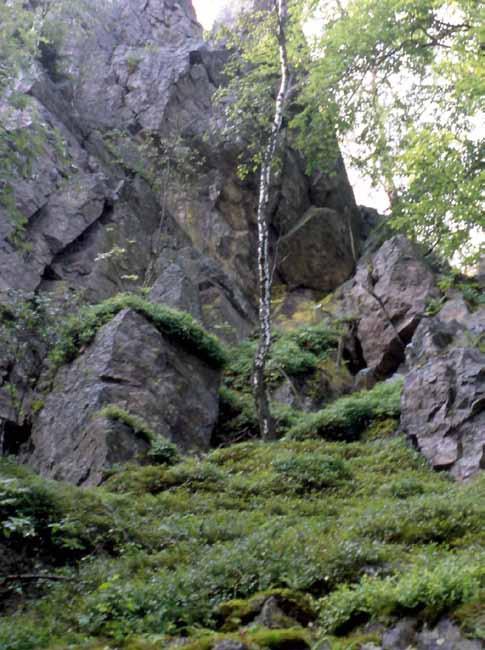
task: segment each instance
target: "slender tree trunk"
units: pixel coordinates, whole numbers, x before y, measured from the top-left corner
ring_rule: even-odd
[[[397,188],[394,179],[394,162],[391,154],[385,127],[385,120],[384,109],[379,99],[377,77],[375,69],[372,75],[372,98],[377,124],[377,142],[378,152],[376,164],[380,169],[382,179],[381,183],[389,201],[389,206],[391,210],[395,206],[398,196]]]
[[[282,124],[287,97],[289,78],[289,71],[286,41],[286,24],[288,15],[287,0],[275,0],[278,14],[278,39],[281,69],[281,83],[276,101],[274,118],[271,133],[264,156],[261,169],[259,198],[257,218],[258,230],[258,269],[259,291],[259,326],[260,334],[258,348],[254,360],[253,389],[261,437],[266,440],[275,438],[275,429],[271,414],[267,386],[265,380],[265,369],[271,346],[272,333],[271,322],[271,288],[272,282],[269,255],[269,243],[268,208],[272,165]]]

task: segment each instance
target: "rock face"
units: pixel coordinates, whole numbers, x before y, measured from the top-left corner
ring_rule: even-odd
[[[410,370],[406,377],[402,402],[402,428],[436,469],[450,469],[452,474],[459,479],[466,479],[480,469],[485,467],[485,355],[479,340],[485,330],[485,310],[471,314],[461,298],[448,303],[436,317],[422,320],[406,353]]]
[[[208,448],[212,430],[218,414],[218,392],[220,372],[209,367],[202,361],[170,342],[139,314],[125,309],[99,331],[94,341],[80,357],[60,370],[56,377],[54,386],[34,427],[31,442],[33,449],[28,458],[33,467],[44,475],[78,484],[97,484],[101,480],[103,470],[115,463],[124,462],[147,450],[149,444],[126,426],[111,422],[99,417],[99,411],[105,406],[113,404],[140,418],[154,431],[176,442],[182,449],[203,450]]]
[[[352,241],[356,241],[352,232],[351,222],[347,223],[337,211],[327,208],[311,207],[292,228],[289,232],[282,236],[279,243],[281,260],[278,267],[285,283],[291,288],[303,287],[323,291],[331,291],[342,284],[353,272],[355,265],[355,261],[352,251]]]
[[[434,276],[411,243],[403,236],[398,235],[385,242],[375,254],[364,258],[359,263],[354,278],[339,291],[344,306],[343,311],[357,319],[356,337],[360,345],[366,366],[379,378],[387,377],[395,371],[405,360],[405,347],[411,340],[429,301],[439,295]]]
[[[190,2],[126,0],[101,4],[89,0],[74,12],[62,2],[50,5],[53,18],[70,26],[69,38],[60,38],[45,50],[20,89],[30,98],[25,109],[13,109],[0,97],[0,116],[11,128],[35,137],[36,115],[41,119],[42,142],[30,174],[11,180],[17,208],[27,224],[23,236],[28,252],[13,242],[14,228],[8,210],[0,205],[0,302],[11,288],[33,291],[75,289],[91,302],[155,283],[155,298],[188,310],[217,334],[232,341],[246,337],[255,323],[256,282],[255,253],[256,178],[240,181],[236,172],[242,144],[216,138],[204,143],[199,136],[208,129],[220,133],[224,117],[212,98],[216,88],[224,82],[223,68],[228,52],[211,49],[202,40],[202,31]],[[304,158],[289,145],[282,170],[273,181],[272,217],[273,251],[279,249],[280,238],[284,255],[279,254],[275,280],[301,289],[332,290],[352,274],[362,224],[342,161],[338,160],[333,174],[306,175]],[[183,141],[187,157],[177,165],[193,169],[180,177],[162,156],[156,169],[167,176],[165,190],[156,189],[146,173],[147,161],[146,136],[159,138],[170,148]]]
[[[47,292],[54,296],[74,293],[82,301],[96,303],[121,291],[150,290],[150,299],[188,311],[207,328],[231,344],[249,336],[256,322],[256,233],[257,177],[241,180],[236,173],[243,144],[222,138],[224,113],[213,100],[214,91],[225,81],[223,69],[229,52],[205,44],[190,0],[123,0],[109,4],[91,0],[78,4],[46,1],[54,25],[65,25],[67,30],[41,46],[41,54],[17,86],[27,100],[21,108],[13,108],[5,97],[0,97],[0,118],[8,130],[32,141],[35,150],[31,168],[9,180],[15,201],[16,213],[0,200],[0,304],[8,302],[12,288],[31,294]],[[290,291],[331,291],[352,274],[362,223],[342,161],[336,161],[334,173],[307,175],[305,161],[289,142],[282,169],[273,179],[271,230],[271,248],[275,258],[275,282],[286,284]],[[9,449],[25,442],[24,422],[14,415],[6,387],[18,373],[9,361],[0,378],[0,446]],[[57,386],[76,386],[75,372],[86,369],[81,361],[62,371]],[[63,410],[44,413],[53,431],[65,429],[56,420]],[[47,425],[37,426],[34,433],[38,450],[40,438],[47,440]],[[37,466],[52,473],[55,462],[48,454]],[[14,217],[20,215],[25,224],[20,233],[15,230]],[[150,145],[154,141],[160,143],[156,155]],[[84,480],[82,470],[72,480]],[[4,423],[9,429],[5,446]],[[46,400],[53,405],[60,395]]]
[[[414,619],[404,619],[395,626],[384,633],[382,640],[382,646],[377,646],[377,650],[406,650],[411,647],[417,650],[479,650],[483,647],[481,642],[477,640],[469,640],[464,637],[459,627],[447,618],[443,618],[435,627],[431,628],[425,627],[420,631],[418,631],[418,622]]]

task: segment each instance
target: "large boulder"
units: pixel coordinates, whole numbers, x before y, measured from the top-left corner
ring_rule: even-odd
[[[278,268],[285,283],[291,288],[306,288],[323,291],[332,291],[348,279],[355,268],[355,260],[351,242],[358,239],[351,233],[352,224],[336,211],[328,208],[311,207],[279,241],[280,261]]]
[[[220,372],[166,338],[140,314],[126,308],[100,330],[92,344],[72,363],[62,368],[57,374],[52,392],[48,396],[32,432],[31,444],[33,448],[26,460],[43,475],[83,485],[99,483],[106,468],[115,463],[125,462],[148,450],[148,442],[125,425],[99,417],[100,411],[108,405],[116,405],[131,415],[141,418],[151,430],[171,440],[184,450],[204,450],[208,448],[213,427],[218,415],[218,392]]]
[[[385,242],[375,254],[362,258],[357,267],[355,277],[340,290],[339,295],[342,300],[343,311],[357,320],[356,335],[366,365],[379,378],[389,377],[404,362],[406,345],[410,342],[431,299],[439,296],[434,275],[411,242],[401,235],[397,235]]]
[[[419,326],[407,351],[407,359],[410,369],[406,377],[403,394],[401,422],[402,428],[436,469],[448,469],[456,478],[465,479],[485,467],[485,354],[480,339],[485,329],[485,309],[471,314],[461,299],[449,302],[438,316],[424,319]]]

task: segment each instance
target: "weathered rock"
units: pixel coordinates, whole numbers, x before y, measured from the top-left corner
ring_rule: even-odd
[[[256,232],[257,178],[241,181],[236,172],[242,144],[214,137],[206,141],[198,136],[209,126],[220,132],[224,117],[213,100],[214,90],[225,81],[223,67],[229,53],[206,46],[190,2],[131,0],[102,4],[89,0],[78,8],[82,16],[64,15],[72,9],[61,2],[51,5],[52,14],[73,27],[68,38],[60,38],[48,52],[44,50],[20,89],[29,98],[30,106],[12,114],[4,97],[0,99],[0,114],[34,138],[36,114],[46,129],[45,141],[33,161],[32,172],[11,181],[18,209],[27,222],[24,235],[27,252],[12,243],[13,226],[4,210],[0,215],[0,302],[9,288],[57,294],[67,288],[89,302],[97,302],[119,292],[151,286],[151,299],[189,311],[211,331],[232,343],[248,337],[256,321]],[[301,263],[288,265],[282,255],[274,278],[306,291],[327,291],[349,277],[359,245],[360,220],[342,160],[336,160],[334,173],[308,175],[304,158],[291,146],[287,148],[282,173],[275,175],[272,196],[272,253],[276,253],[278,237],[284,236],[283,249]],[[170,190],[160,191],[149,177],[143,148],[149,131],[169,140],[182,136],[191,154],[199,156],[190,180],[170,178]],[[326,218],[302,219],[309,212]],[[37,440],[48,433],[36,426]],[[52,472],[56,461],[46,462]],[[296,228],[296,237],[286,235]],[[59,426],[52,416],[50,425]],[[159,169],[168,167],[163,159]]]
[[[127,427],[107,422],[97,415],[105,405],[115,404],[144,420],[153,431],[174,441],[183,449],[207,449],[218,412],[219,371],[209,368],[203,361],[163,337],[144,317],[130,310],[124,310],[99,331],[94,341],[81,356],[58,372],[53,390],[48,396],[32,433],[33,450],[26,460],[43,475],[79,484],[96,484],[100,482],[104,469],[114,463],[126,461],[147,449],[149,443],[138,437]]]
[[[215,645],[213,650],[247,650],[247,646],[242,642],[228,639],[229,640],[223,640],[219,642]]]
[[[296,620],[286,615],[284,611],[280,608],[278,600],[276,597],[272,596],[266,600],[259,614],[254,621],[257,624],[272,629],[277,629],[292,628],[298,625]]]
[[[322,361],[315,370],[299,377],[286,377],[271,393],[271,400],[290,406],[303,411],[316,411],[321,409],[330,402],[352,391],[354,386],[354,379],[344,363],[337,367],[335,357]]]
[[[464,638],[459,628],[448,619],[445,618],[433,629],[426,628],[416,636],[417,644],[416,646],[417,650],[482,650],[483,644],[477,640],[469,640]]]
[[[377,384],[377,379],[373,370],[368,368],[366,368],[359,371],[356,375],[354,379],[354,391],[370,390]]]
[[[233,276],[223,272],[220,266],[212,259],[201,254],[192,247],[183,247],[176,251],[164,249],[156,266],[157,279],[152,288],[149,295],[151,301],[165,304],[190,313],[209,330],[224,340],[234,343],[247,337],[256,321],[256,312],[251,302],[238,287],[238,282]]]
[[[354,279],[345,285],[339,292],[343,302],[343,311],[358,319],[356,334],[367,366],[380,378],[389,376],[401,365],[405,357],[405,347],[410,341],[430,300],[439,294],[432,271],[426,265],[413,245],[403,236],[396,236],[384,243],[374,255],[364,258],[359,262]]]
[[[155,2],[142,0],[126,0],[122,2],[102,4],[91,2],[85,3],[83,21],[77,23],[70,36],[59,48],[54,59],[57,75],[52,78],[67,77],[70,83],[65,90],[71,94],[74,107],[81,122],[90,128],[109,129],[137,126],[158,130],[163,120],[166,108],[173,94],[178,94],[179,102],[179,119],[194,117],[190,110],[198,101],[204,109],[205,93],[188,93],[187,84],[197,84],[197,74],[204,70],[197,67],[188,78],[182,79],[191,66],[189,53],[202,45],[202,30],[196,19],[192,3],[188,0]],[[59,2],[59,20],[68,20],[63,14],[66,8]],[[199,107],[196,114],[203,113]]]
[[[410,619],[404,618],[394,627],[384,632],[382,639],[382,646],[383,650],[406,650],[414,644],[416,633],[417,623],[415,619]]]
[[[401,427],[436,469],[448,469],[457,478],[466,479],[480,469],[485,467],[485,354],[473,342],[478,340],[473,333],[456,320],[443,321],[440,314],[435,318],[423,320],[416,332],[407,353],[410,371],[406,376],[402,401]],[[485,331],[485,309],[473,314],[473,325]],[[456,309],[448,309],[443,314],[447,319],[451,311],[456,315]]]
[[[278,268],[285,283],[291,288],[303,287],[323,291],[332,291],[348,279],[354,270],[355,264],[355,259],[353,255],[350,230],[351,226],[339,213],[332,209],[311,207],[289,231],[282,236],[279,243],[280,256],[282,261],[278,264]]]

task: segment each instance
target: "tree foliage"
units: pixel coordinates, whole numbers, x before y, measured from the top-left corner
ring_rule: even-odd
[[[483,148],[478,129],[483,102],[483,31],[479,3],[475,0],[357,0],[325,2],[321,0],[294,0],[289,4],[288,49],[292,72],[292,100],[287,120],[291,139],[305,155],[309,173],[330,168],[337,153],[335,134],[340,142],[346,141],[351,163],[388,194],[393,226],[429,246],[438,254],[449,259],[458,251],[467,262],[477,258],[477,247],[471,246],[474,231],[485,225],[480,190],[484,179]],[[233,32],[234,55],[227,69],[230,81],[228,88],[221,92],[230,134],[237,133],[247,146],[241,172],[253,172],[260,162],[262,135],[268,130],[278,62],[274,28],[269,18],[255,13],[243,15]]]
[[[350,0],[346,5],[325,3],[324,27],[320,28],[313,44],[314,57],[302,95],[303,110],[294,118],[294,125],[300,128],[302,147],[308,151],[310,164],[319,163],[318,153],[310,147],[323,125],[330,120],[341,138],[351,135],[352,141],[352,162],[369,176],[374,184],[383,187],[389,194],[394,225],[413,238],[423,241],[444,257],[450,258],[457,250],[470,258],[470,237],[473,229],[484,225],[480,188],[484,179],[484,171],[479,162],[484,150],[477,129],[484,90],[483,59],[483,31],[479,3],[474,0]],[[313,8],[321,10],[323,3],[316,2]]]

